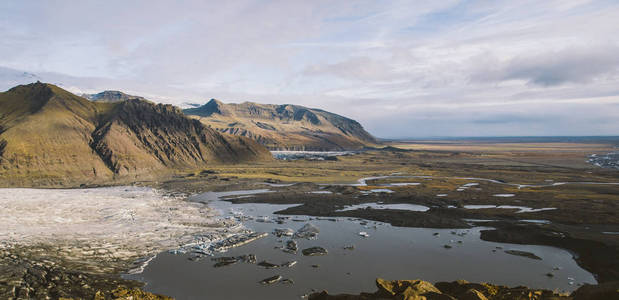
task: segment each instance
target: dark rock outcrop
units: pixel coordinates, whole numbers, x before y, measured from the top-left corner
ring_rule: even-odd
[[[182,113],[180,109],[171,105],[155,104],[140,99],[130,99],[118,104],[114,112],[107,121],[97,128],[93,134],[93,148],[103,159],[113,172],[117,174],[140,173],[149,170],[154,170],[168,168],[189,168],[212,162],[219,162],[232,163],[251,160],[260,156],[267,158],[269,154],[253,142],[243,138],[222,135],[195,120],[188,119]]]

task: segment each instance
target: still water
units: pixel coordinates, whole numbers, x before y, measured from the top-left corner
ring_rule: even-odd
[[[270,235],[249,244],[232,249],[216,256],[236,256],[255,253],[258,262],[265,260],[271,263],[280,264],[290,261],[299,261],[295,266],[266,269],[255,264],[240,262],[225,267],[213,268],[214,262],[208,257],[198,261],[189,261],[189,254],[177,255],[162,253],[152,260],[143,273],[127,276],[147,283],[146,290],[182,299],[297,299],[313,291],[327,290],[331,293],[354,293],[375,291],[375,278],[380,277],[388,279],[422,279],[432,282],[463,279],[473,282],[488,282],[510,286],[525,285],[530,287],[564,291],[574,290],[582,283],[597,283],[592,275],[578,266],[568,251],[548,246],[519,245],[489,242],[479,240],[481,227],[470,229],[433,229],[394,227],[387,224],[344,218],[317,219],[304,216],[293,216],[283,224],[258,222],[256,218],[244,222],[245,226],[256,231],[271,233],[275,228],[290,228],[296,231],[308,222],[319,228],[320,232],[316,240],[297,239],[299,250],[315,246],[325,247],[329,255],[308,257],[301,254],[284,253],[280,248],[289,238]],[[272,213],[292,205],[251,204],[232,204],[226,201],[214,200],[209,205],[221,210],[224,218],[242,213],[246,216],[277,218]],[[277,283],[270,285],[263,285],[258,282],[275,274],[293,280],[294,284]],[[504,250],[519,250],[531,252],[543,259],[538,260],[507,254]],[[359,232],[367,232],[369,237],[360,237]],[[547,277],[546,273],[552,273],[554,277]],[[344,249],[352,245],[354,250]]]

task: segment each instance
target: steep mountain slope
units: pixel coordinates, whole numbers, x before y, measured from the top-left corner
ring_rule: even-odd
[[[270,153],[263,147],[248,139],[218,133],[197,121],[185,117],[179,109],[170,105],[156,105],[145,100],[135,99],[112,103],[89,101],[50,84],[35,83],[27,85],[18,86],[0,94],[0,185],[54,185],[75,183],[108,182],[112,180],[147,179],[181,169],[199,168],[211,163],[229,163],[265,159],[270,159]]]
[[[304,150],[351,150],[376,145],[377,141],[357,122],[351,119],[318,109],[313,109],[295,105],[276,105],[247,102],[239,104],[225,104],[212,98],[208,103],[200,107],[182,110],[185,114],[197,119],[218,131],[248,137],[255,140],[271,149]]]
[[[91,133],[95,130],[98,117],[103,114],[106,107],[98,107],[86,100],[53,86],[38,83],[14,88],[0,95],[0,140],[4,145],[0,159],[0,178],[18,183],[47,178],[60,178],[64,176],[75,178],[83,178],[90,176],[97,178],[110,178],[112,173],[92,150],[89,145]]]
[[[136,99],[147,100],[144,98],[139,96],[135,96],[129,95],[119,91],[113,91],[107,90],[109,91],[105,91],[95,94],[82,94],[81,96],[89,100],[97,102],[119,102],[131,99]]]

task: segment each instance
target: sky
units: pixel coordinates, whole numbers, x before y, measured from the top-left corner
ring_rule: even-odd
[[[91,93],[106,90],[119,90],[163,103],[204,103],[213,97],[230,104],[247,101],[280,104],[289,103],[324,109],[359,121],[370,133],[383,138],[450,136],[506,136],[619,135],[619,1],[555,0],[489,1],[398,1],[270,0],[198,1],[40,1],[2,0],[0,8],[0,90],[37,80],[56,84],[76,93]]]

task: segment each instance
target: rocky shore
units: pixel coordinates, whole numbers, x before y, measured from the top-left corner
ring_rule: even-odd
[[[613,282],[600,285],[586,285],[570,294],[562,294],[547,290],[536,290],[525,287],[509,287],[483,283],[470,283],[466,281],[440,282],[434,284],[421,280],[395,280],[391,281],[379,278],[376,281],[377,291],[373,293],[363,293],[356,295],[347,294],[331,295],[326,291],[310,294],[308,300],[383,300],[391,299],[404,300],[602,300],[619,299],[619,282]]]

